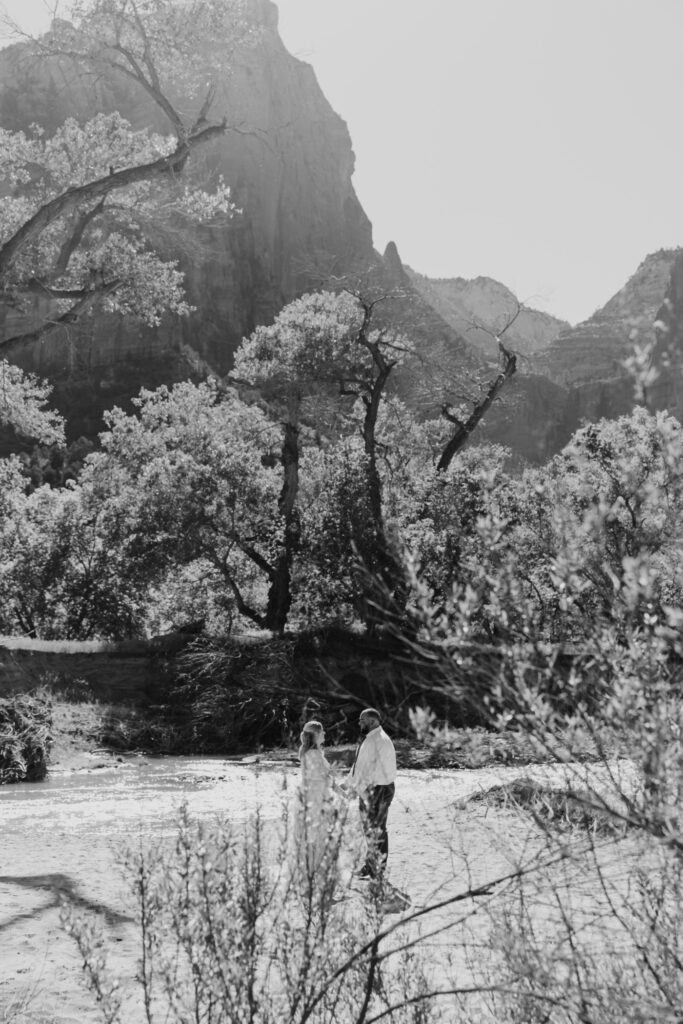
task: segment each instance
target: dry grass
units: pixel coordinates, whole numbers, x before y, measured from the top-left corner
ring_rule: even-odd
[[[625,826],[621,821],[595,806],[595,796],[589,793],[575,792],[548,787],[528,777],[524,777],[491,788],[470,798],[470,802],[483,802],[498,809],[521,811],[530,814],[540,827],[566,832],[578,830],[591,833],[596,836],[615,837],[623,834]]]

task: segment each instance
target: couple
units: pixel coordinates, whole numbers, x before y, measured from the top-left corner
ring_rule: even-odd
[[[356,876],[362,879],[383,879],[388,853],[387,816],[394,793],[396,773],[396,757],[393,743],[381,726],[381,715],[375,708],[367,708],[360,714],[359,725],[363,738],[356,750],[353,766],[344,784],[346,789],[358,795],[361,820],[367,844],[366,861]],[[301,764],[301,780],[297,798],[295,833],[307,868],[314,871],[321,861],[338,815],[335,809],[331,769],[323,753],[324,729],[319,721],[308,721],[303,728],[299,753]]]

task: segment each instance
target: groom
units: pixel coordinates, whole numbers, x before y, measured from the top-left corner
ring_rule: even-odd
[[[359,725],[364,738],[358,747],[348,783],[358,792],[361,818],[367,842],[366,862],[358,873],[359,878],[382,878],[385,869],[388,853],[387,819],[389,808],[394,796],[396,772],[396,758],[394,745],[381,726],[381,715],[375,708],[367,708],[360,714]]]

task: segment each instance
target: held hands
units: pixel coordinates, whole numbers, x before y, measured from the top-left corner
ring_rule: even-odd
[[[348,799],[355,795],[355,786],[352,778],[348,773],[339,778],[333,779],[333,787],[338,794]]]

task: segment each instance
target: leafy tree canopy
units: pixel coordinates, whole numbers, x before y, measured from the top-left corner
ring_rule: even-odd
[[[207,119],[215,97],[216,78],[237,47],[248,41],[250,29],[240,0],[197,0],[187,4],[166,0],[89,0],[71,5],[71,21],[56,21],[50,34],[32,43],[36,56],[69,58],[82,74],[123,76],[134,84],[163,116],[171,135],[135,130],[118,113],[100,114],[83,125],[70,118],[49,138],[37,126],[26,132],[0,131],[0,186],[6,194],[0,213],[0,298],[8,305],[39,313],[39,322],[20,334],[0,337],[0,355],[9,356],[27,343],[73,323],[98,306],[132,315],[156,325],[165,311],[183,315],[190,311],[183,294],[182,276],[175,262],[160,258],[150,241],[168,225],[230,216],[235,212],[228,186],[220,179],[206,183],[206,188],[183,186],[176,180],[193,150],[227,131],[227,120],[211,123]],[[44,302],[36,311],[36,296]]]
[[[64,440],[64,425],[62,416],[46,407],[51,389],[50,386],[4,360],[0,360],[0,426],[10,428],[16,433],[36,440],[44,444],[61,444]]]

